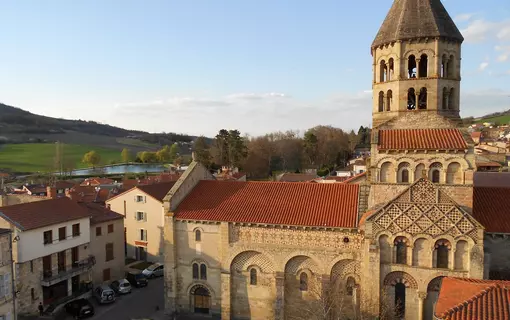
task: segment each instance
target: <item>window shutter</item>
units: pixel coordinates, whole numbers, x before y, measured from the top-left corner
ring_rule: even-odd
[[[147,219],[147,214],[145,211],[143,214],[143,219],[146,223]]]
[[[144,203],[146,203],[146,196],[144,196]]]

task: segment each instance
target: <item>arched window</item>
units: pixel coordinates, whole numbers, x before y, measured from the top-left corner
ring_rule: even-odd
[[[200,242],[201,240],[201,232],[200,230],[196,230],[195,233],[195,240],[196,242]]]
[[[406,239],[402,237],[397,237],[395,240],[396,253],[396,257],[395,262],[398,264],[407,264],[407,250]]]
[[[192,268],[192,275],[193,279],[199,279],[199,267],[197,263],[193,263]]]
[[[455,269],[458,270],[467,270],[468,250],[468,243],[464,240],[459,240],[456,245],[455,256]]]
[[[410,55],[408,59],[408,78],[416,78],[416,59],[414,55]]]
[[[394,70],[394,59],[392,58],[390,58],[388,62],[388,71],[387,78],[389,81],[393,80]]]
[[[300,275],[300,291],[307,291],[308,289],[308,275],[304,272],[303,271]]]
[[[454,71],[455,73],[455,59],[453,55],[450,55],[447,66],[447,77],[451,79],[451,78],[455,78]]]
[[[430,255],[430,246],[427,239],[421,238],[416,240],[414,244],[413,249],[412,265],[415,266],[430,267],[431,256]]]
[[[253,267],[250,271],[250,285],[257,285],[257,270],[254,268]]]
[[[449,106],[448,100],[449,96],[448,90],[445,86],[445,88],[443,88],[443,92],[442,107],[443,110],[447,110]]]
[[[419,100],[418,109],[427,109],[427,89],[424,87],[423,86],[420,90],[419,96]]]
[[[442,78],[446,78],[447,76],[447,65],[448,57],[445,55],[442,56],[441,65],[440,75]]]
[[[350,277],[349,276],[346,282],[346,292],[348,296],[352,296],[354,291],[354,289],[356,285],[354,278]]]
[[[386,111],[390,111],[391,110],[392,94],[392,90],[388,90],[387,92],[386,99]]]
[[[426,54],[422,54],[420,58],[419,65],[419,77],[427,77],[428,75],[428,58]]]
[[[380,82],[385,82],[387,78],[387,68],[385,60],[382,60],[380,63]]]
[[[454,101],[455,101],[454,92],[454,88],[451,88],[449,93],[448,102],[448,109],[451,110],[455,110]]]
[[[446,182],[448,184],[462,184],[462,180],[460,164],[456,162],[453,162],[448,165],[447,169]]]
[[[413,88],[409,88],[408,91],[407,108],[409,110],[415,110],[416,108],[416,96],[415,89]]]
[[[442,168],[442,167],[441,163],[436,163],[438,162],[431,164],[429,171],[429,179],[434,183],[439,183],[441,182],[440,175]]]
[[[399,164],[397,174],[397,182],[402,183],[408,183],[410,182],[409,173],[409,168],[410,166],[408,162],[403,162]]]
[[[405,317],[406,292],[406,288],[404,283],[396,283],[395,286],[395,311],[396,319],[404,319]]]
[[[379,112],[383,112],[384,110],[384,92],[382,91],[379,92],[378,108]]]
[[[425,166],[424,164],[419,164],[418,166],[417,164],[414,174],[414,181],[416,181],[423,177],[426,177],[427,175],[426,171]]]
[[[381,165],[380,174],[380,182],[394,182],[395,169],[394,168],[393,164],[390,162],[386,162]]]
[[[207,280],[207,266],[205,264],[201,264],[200,267],[200,279],[205,280]]]
[[[436,242],[435,249],[437,257],[436,260],[436,267],[439,268],[445,268],[445,269],[449,267],[449,252],[451,248],[450,244],[448,241],[444,240],[440,240]]]

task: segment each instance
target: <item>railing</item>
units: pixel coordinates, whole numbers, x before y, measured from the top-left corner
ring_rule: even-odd
[[[41,286],[50,286],[59,282],[75,276],[89,270],[95,263],[95,257],[91,255],[87,258],[73,263],[65,267],[65,271],[60,265],[58,273],[51,270],[43,270],[42,275]]]

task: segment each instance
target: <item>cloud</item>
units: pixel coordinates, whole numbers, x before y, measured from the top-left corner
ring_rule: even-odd
[[[478,19],[470,22],[468,26],[460,31],[465,39],[466,43],[480,43],[492,39],[498,41],[510,41],[510,20],[501,21],[495,22],[489,21],[482,19]]]
[[[510,45],[508,46],[502,46],[498,45],[494,48],[498,55],[497,60],[497,61],[501,62],[505,62],[509,60],[510,56]]]
[[[479,71],[484,71],[489,65],[489,63],[487,62],[482,62],[479,67]]]
[[[456,16],[455,16],[453,20],[457,23],[458,23],[470,20],[474,15],[473,13],[463,13],[465,14],[460,14]]]

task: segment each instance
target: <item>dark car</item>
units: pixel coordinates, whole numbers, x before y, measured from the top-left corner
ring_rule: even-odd
[[[139,287],[144,287],[148,285],[148,281],[146,276],[140,272],[129,272],[126,277],[126,279],[130,282],[132,286]]]
[[[78,299],[70,302],[65,305],[65,309],[67,313],[71,315],[76,319],[81,319],[87,317],[93,316],[94,314],[94,309],[91,303],[86,299]]]

